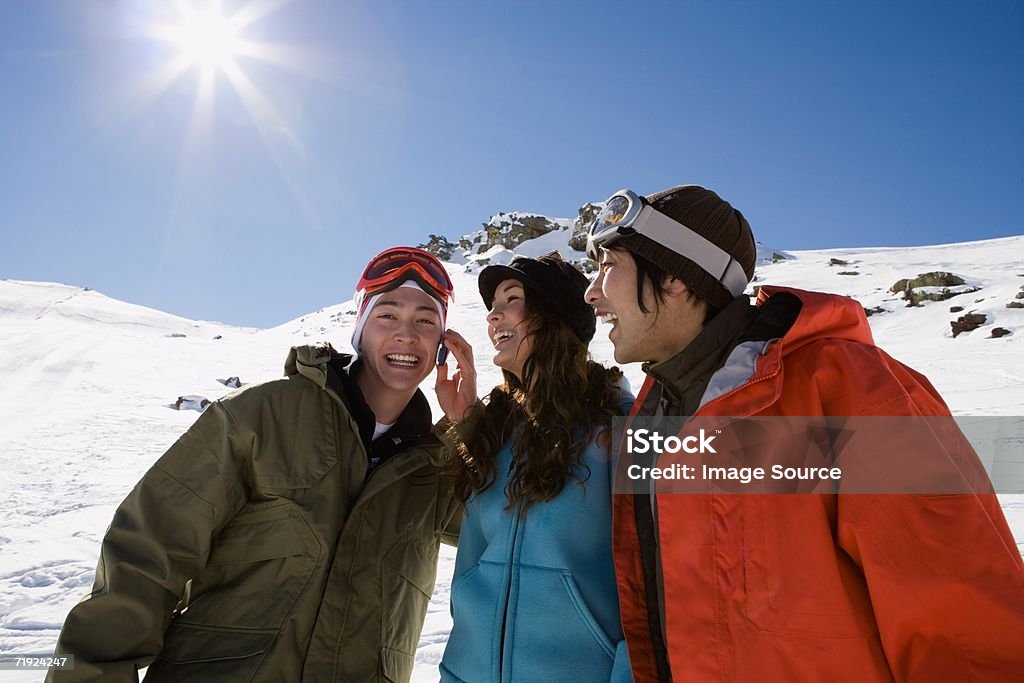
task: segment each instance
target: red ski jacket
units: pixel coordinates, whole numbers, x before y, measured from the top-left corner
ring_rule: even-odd
[[[1005,681],[1024,680],[1024,565],[994,493],[954,494],[805,494],[669,494],[669,484],[659,481],[655,490],[661,577],[658,596],[646,595],[633,495],[617,494],[614,501],[614,542],[622,621],[636,682],[657,681],[657,663],[649,628],[652,609],[662,608],[669,666],[675,683],[736,682]],[[784,291],[802,302],[797,319],[781,339],[765,342],[745,381],[702,404],[695,416],[950,416],[947,407],[927,379],[875,347],[862,307],[848,297],[762,286],[756,304]],[[972,450],[962,467],[985,476]],[[634,406],[635,415],[655,382],[649,377]]]

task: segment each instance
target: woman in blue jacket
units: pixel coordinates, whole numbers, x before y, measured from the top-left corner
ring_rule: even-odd
[[[489,336],[495,350],[494,363],[503,370],[504,384],[494,389],[484,403],[477,400],[471,348],[459,334],[450,331],[444,338],[461,369],[449,380],[444,369],[436,387],[440,404],[454,425],[449,433],[460,457],[453,466],[456,493],[466,504],[451,592],[453,628],[439,669],[444,682],[632,681],[620,620],[611,542],[611,417],[627,413],[633,398],[622,389],[622,374],[589,360],[587,346],[595,332],[594,310],[582,298],[588,280],[572,266],[553,255],[534,259],[518,257],[507,266],[490,266],[481,271],[478,287],[486,305]]]

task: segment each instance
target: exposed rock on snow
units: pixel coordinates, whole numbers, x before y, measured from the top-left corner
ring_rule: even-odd
[[[983,314],[973,313],[969,313],[960,317],[955,321],[951,321],[952,335],[954,338],[964,332],[972,331],[985,324],[987,320],[987,316]]]
[[[418,246],[430,252],[443,261],[450,261],[458,245],[451,242],[443,236],[434,234],[429,234],[427,242]]]
[[[587,233],[591,225],[604,205],[603,203],[592,203],[588,202],[579,208],[578,213],[572,228],[572,235],[569,240],[569,247],[576,251],[582,252],[586,252]]]
[[[921,274],[911,279],[900,279],[890,287],[889,291],[898,294],[902,293],[908,307],[920,306],[923,301],[943,301],[961,294],[979,291],[980,287],[967,285],[966,281],[961,277],[952,273],[939,271]]]
[[[501,246],[507,249],[513,249],[525,241],[539,237],[562,227],[547,217],[541,215],[517,212],[495,214],[487,223],[483,224],[483,231],[476,233],[473,237],[460,240],[459,246],[468,250],[475,249],[476,254],[483,254],[495,246]]]
[[[965,280],[959,276],[952,273],[941,271],[935,271],[927,273],[920,274],[916,277],[911,279],[902,279],[896,282],[889,290],[894,293],[904,292],[912,289],[922,287],[951,287],[965,284]]]
[[[195,410],[202,413],[211,402],[211,401],[204,397],[196,395],[187,395],[185,396],[179,396],[176,401],[171,407],[180,410]]]

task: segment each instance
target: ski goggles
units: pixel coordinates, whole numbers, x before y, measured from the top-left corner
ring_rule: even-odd
[[[431,253],[422,249],[410,247],[395,247],[382,252],[370,260],[356,286],[356,291],[366,296],[391,289],[407,279],[414,279],[435,294],[446,306],[453,297],[454,290],[452,282],[440,261]]]
[[[741,265],[726,252],[691,229],[653,208],[645,198],[627,189],[623,189],[611,196],[595,219],[589,231],[587,241],[587,254],[591,259],[598,260],[598,249],[611,246],[623,236],[639,234],[688,259],[711,275],[735,297],[743,293],[748,283],[748,279]]]

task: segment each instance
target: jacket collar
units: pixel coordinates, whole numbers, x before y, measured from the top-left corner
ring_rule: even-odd
[[[285,373],[289,375],[299,374],[313,381],[319,386],[335,395],[344,406],[357,424],[364,443],[368,445],[373,433],[375,418],[355,380],[362,362],[355,356],[338,352],[328,342],[320,342],[316,344],[292,347],[285,363]],[[402,446],[398,450],[432,439],[432,417],[429,403],[423,393],[418,388],[394,425],[387,433],[393,443]],[[364,434],[368,420],[368,435]]]
[[[357,375],[364,368],[361,360],[348,354],[335,353],[327,366],[328,387],[337,393],[360,425],[364,443],[370,443],[375,426],[376,417],[366,400],[356,380]],[[396,445],[412,442],[418,443],[431,436],[432,424],[432,417],[430,405],[423,393],[417,389],[394,424],[380,440],[387,439]],[[364,423],[368,424],[368,434],[363,434]],[[397,450],[405,450],[405,445]]]
[[[761,286],[757,298],[758,314],[756,319],[732,350],[724,366],[716,372],[711,381],[714,391],[702,399],[700,412],[710,407],[709,414],[722,414],[726,405],[729,413],[737,416],[755,414],[773,404],[782,393],[782,369],[784,357],[807,345],[826,340],[839,340],[874,346],[873,338],[862,306],[854,300],[843,296],[782,287]],[[738,393],[742,393],[743,398],[712,406]]]
[[[656,380],[662,392],[659,396],[673,412],[682,411],[689,413],[696,409],[704,387],[713,373],[722,366],[733,347],[758,316],[758,309],[751,305],[746,295],[736,298],[716,315],[684,349],[662,362],[644,365],[645,372]]]
[[[665,362],[645,367],[648,379],[634,409],[636,414],[651,414],[662,395],[663,386],[681,397],[709,366],[713,373],[706,384],[708,390],[701,397],[699,410],[756,382],[760,390],[746,396],[741,410],[736,404],[729,405],[730,412],[752,414],[770,405],[781,393],[781,370],[784,357],[808,344],[827,339],[875,345],[862,305],[848,297],[783,287],[763,286],[758,289],[756,309],[735,301],[714,318],[688,347]],[[730,338],[729,330],[740,332]]]

